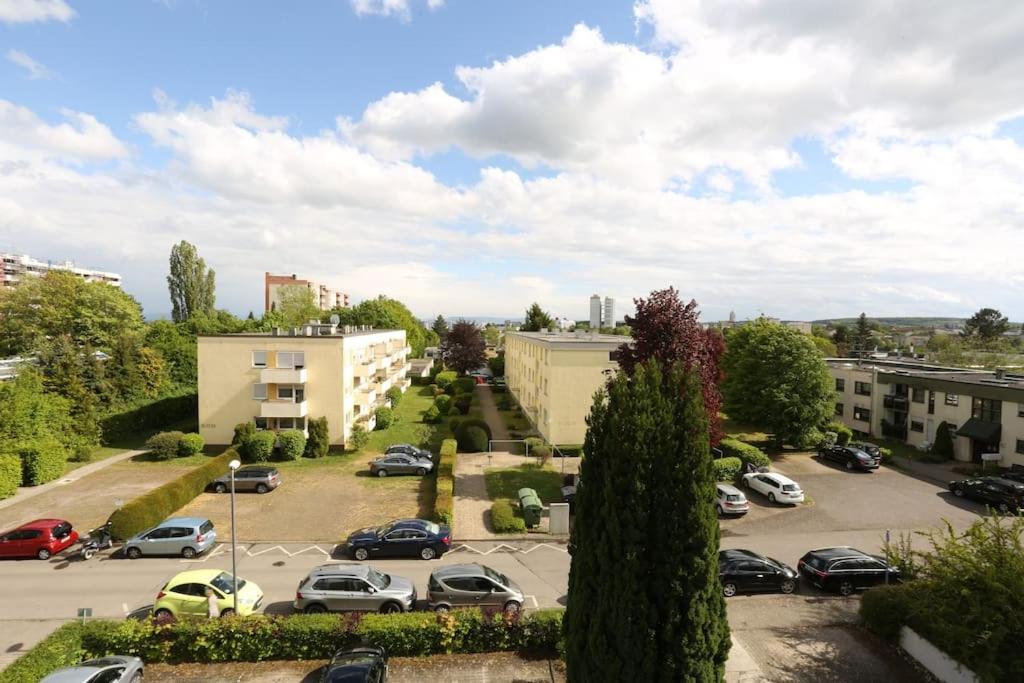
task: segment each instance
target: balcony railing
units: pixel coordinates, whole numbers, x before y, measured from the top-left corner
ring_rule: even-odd
[[[307,401],[268,400],[260,402],[260,417],[267,418],[294,418],[305,417],[308,412],[308,406]]]
[[[883,404],[884,408],[893,410],[906,411],[909,405],[908,398],[909,397],[896,395],[885,395],[883,398]]]
[[[265,368],[260,371],[260,383],[265,384],[305,384],[307,381],[307,370],[304,368],[299,369],[283,368]]]

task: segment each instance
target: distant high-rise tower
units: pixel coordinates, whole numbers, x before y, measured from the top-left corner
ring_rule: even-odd
[[[604,300],[603,319],[603,326],[612,328],[615,327],[616,322],[615,315],[615,300],[606,296]]]
[[[734,324],[736,321],[736,315],[734,311],[730,311],[728,320],[730,324]]]
[[[602,306],[601,297],[597,294],[593,294],[590,299],[590,329],[594,331],[599,331],[601,324]]]

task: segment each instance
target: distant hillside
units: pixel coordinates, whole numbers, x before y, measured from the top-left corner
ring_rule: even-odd
[[[912,317],[883,317],[877,318],[869,316],[869,321],[891,326],[904,327],[930,327],[961,326],[966,322],[966,318]],[[813,324],[843,324],[850,325],[856,323],[857,317],[841,318],[814,320]]]

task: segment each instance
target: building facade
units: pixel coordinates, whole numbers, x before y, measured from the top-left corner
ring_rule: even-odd
[[[265,271],[265,311],[268,312],[275,309],[280,303],[280,288],[290,286],[303,286],[313,292],[315,299],[320,310],[330,310],[334,308],[345,307],[349,305],[348,295],[338,290],[331,288],[326,285],[309,280],[298,278],[296,274],[286,275],[274,275]]]
[[[597,294],[593,294],[590,299],[589,325],[591,330],[597,331],[600,329],[602,320],[602,304],[601,297]]]
[[[999,466],[1024,465],[1024,376],[995,372],[946,367],[896,360],[865,359],[859,363],[852,359],[828,359],[827,363],[834,380],[836,395],[835,418],[859,433],[898,440],[923,449],[934,443],[936,430],[943,421],[954,431],[954,458],[966,462],[982,462],[982,454],[999,453]]]
[[[603,313],[603,327],[614,328],[616,324],[615,301],[613,298],[606,296],[604,300]]]
[[[305,327],[260,334],[203,335],[198,338],[198,377],[200,433],[208,444],[225,445],[231,442],[235,425],[253,420],[260,430],[307,429],[309,419],[327,417],[331,445],[345,445],[354,424],[360,424],[370,431],[374,426],[374,410],[387,404],[385,392],[393,386],[406,391],[412,381],[407,376],[411,367],[408,357],[411,352],[404,330],[357,330],[312,322]]]
[[[508,387],[536,429],[547,442],[559,445],[582,445],[586,431],[585,419],[592,406],[594,393],[604,385],[610,374],[618,370],[618,348],[630,338],[619,336],[577,333],[507,332],[505,339],[505,376]]]
[[[52,270],[69,272],[78,276],[88,282],[103,282],[119,287],[123,284],[120,274],[78,267],[71,261],[56,262],[42,261],[34,259],[27,255],[21,255],[10,253],[0,253],[0,261],[3,265],[2,278],[3,286],[15,286],[24,276],[41,276]]]

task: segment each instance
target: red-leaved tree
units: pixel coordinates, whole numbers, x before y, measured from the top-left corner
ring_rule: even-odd
[[[462,374],[478,369],[486,363],[485,341],[481,328],[471,321],[461,319],[453,324],[446,337],[442,340],[440,350],[444,365],[457,371]]]
[[[625,316],[625,322],[631,329],[632,343],[619,346],[619,362],[622,372],[631,376],[637,366],[654,357],[665,369],[680,361],[687,367],[696,367],[700,377],[704,402],[709,422],[709,434],[711,445],[715,445],[723,438],[719,413],[722,400],[719,386],[722,378],[719,361],[725,349],[724,339],[716,331],[704,329],[698,321],[699,311],[694,300],[684,305],[673,287],[652,292],[648,299],[634,298],[636,316]]]

